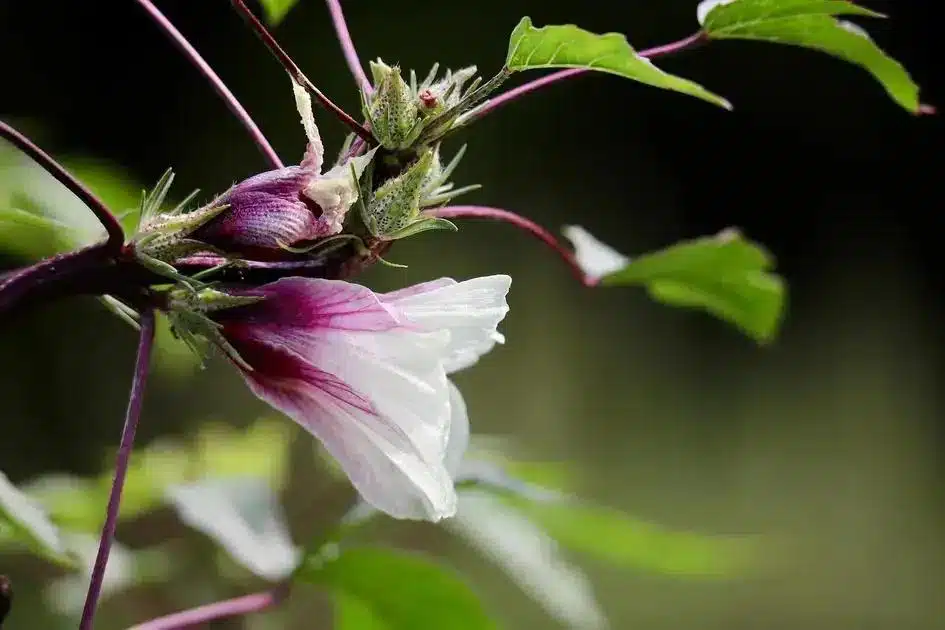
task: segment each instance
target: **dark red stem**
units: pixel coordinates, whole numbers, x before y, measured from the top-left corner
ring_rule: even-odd
[[[151,353],[153,346],[155,326],[155,317],[153,308],[148,308],[141,313],[140,326],[140,334],[133,378],[125,420],[115,466],[114,479],[111,488],[105,520],[80,623],[79,630],[92,630],[95,613],[100,596],[106,568],[117,524],[124,481],[133,447],[137,427],[143,403],[143,396],[150,366]]]
[[[283,165],[277,154],[267,139],[246,110],[211,67],[165,15],[149,0],[135,0],[150,16],[198,71],[202,73],[226,105],[247,131],[261,152],[274,169],[282,169]]]
[[[124,231],[118,219],[96,195],[68,172],[55,160],[22,134],[5,122],[0,121],[0,136],[7,140],[29,156],[82,201],[100,221],[107,232],[108,238],[106,246],[112,251],[117,252],[124,243],[125,238]]]
[[[355,133],[369,143],[373,144],[375,142],[371,133],[326,96],[309,80],[261,22],[242,0],[231,0],[231,3],[292,78],[314,95],[320,104],[330,111]]]
[[[479,206],[449,206],[426,211],[427,215],[445,218],[479,218],[495,220],[509,223],[525,231],[542,242],[557,253],[571,269],[576,278],[583,284],[587,286],[592,286],[596,284],[595,280],[588,277],[578,263],[572,251],[562,245],[558,239],[547,230],[533,221],[512,212],[498,208]]]

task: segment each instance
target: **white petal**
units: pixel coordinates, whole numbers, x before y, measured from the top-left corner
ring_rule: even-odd
[[[631,260],[598,240],[580,226],[565,226],[562,231],[565,236],[572,244],[575,250],[575,255],[577,263],[588,277],[596,280],[603,276],[623,268]]]
[[[184,485],[169,486],[167,496],[184,522],[191,527],[206,534],[218,543],[235,559],[258,576],[275,582],[290,575],[298,564],[300,553],[291,540],[282,508],[276,496],[264,479],[254,477],[238,478],[207,479]]]
[[[442,279],[420,285],[412,291],[402,291],[380,296],[383,301],[391,306],[408,322],[423,331],[448,330],[450,334],[450,342],[444,362],[447,372],[452,373],[473,364],[496,344],[504,342],[504,337],[497,332],[497,327],[509,310],[506,300],[512,278],[505,275],[493,275],[457,283],[448,279]]]
[[[306,89],[293,79],[293,89],[297,110],[301,117],[301,122],[308,140],[308,146],[306,152],[305,166],[312,169],[314,173],[320,173],[323,161],[324,147],[317,127],[314,120],[311,97]]]
[[[442,462],[434,463],[419,451],[408,435],[411,427],[396,425],[392,419],[376,415],[357,408],[325,392],[312,387],[292,389],[249,380],[250,387],[262,398],[294,419],[320,439],[348,476],[366,502],[396,518],[437,521],[455,514],[456,497],[452,481]]]
[[[706,19],[710,12],[718,6],[729,4],[737,0],[704,0],[697,6],[697,18],[700,25],[704,24]]]
[[[568,563],[559,555],[555,542],[528,519],[495,497],[482,491],[467,490],[460,495],[457,516],[446,523],[447,527],[457,532],[503,568],[516,583],[556,618],[574,628],[589,629],[606,627],[606,620],[595,599],[590,584],[583,572]]]
[[[872,42],[872,38],[864,28],[852,22],[843,20],[837,20],[837,22],[841,27],[850,32],[860,36]]]
[[[470,441],[470,431],[467,407],[459,389],[450,380],[449,385],[451,416],[449,434],[444,463],[451,476],[455,478],[461,467]]]
[[[325,236],[341,233],[347,212],[359,197],[358,179],[372,159],[377,147],[365,154],[351,159],[340,165],[334,167],[316,179],[304,190],[304,194],[314,201],[323,210],[320,219],[327,227]]]

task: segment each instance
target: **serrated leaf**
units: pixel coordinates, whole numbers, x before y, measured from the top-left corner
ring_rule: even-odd
[[[23,547],[38,555],[54,562],[68,566],[73,562],[60,532],[43,509],[31,498],[14,486],[4,474],[0,471],[0,544]]]
[[[821,51],[859,66],[871,73],[882,85],[893,100],[909,111],[920,114],[919,88],[904,67],[879,48],[861,28],[837,19],[837,15],[851,15],[871,17],[884,17],[878,13],[849,2],[832,0],[708,0],[700,5],[697,13],[704,31],[709,38],[754,40],[798,46]]]
[[[276,581],[290,575],[298,563],[299,551],[292,543],[283,511],[274,492],[263,478],[246,477],[242,478],[206,479],[193,483],[169,487],[166,495],[184,522],[217,542],[231,557],[253,573],[267,580]]]
[[[649,571],[660,574],[696,577],[734,577],[743,575],[751,568],[755,547],[748,538],[722,538],[686,532],[669,531],[650,523],[636,519],[619,511],[578,502],[529,502],[503,497],[503,501],[513,501],[524,514],[543,527],[546,532],[562,546],[590,555],[610,564]]]
[[[476,596],[461,579],[449,569],[438,565],[417,555],[381,549],[358,548],[346,550],[336,557],[325,560],[316,556],[309,557],[295,575],[296,580],[327,587],[342,594],[343,598],[354,598],[363,606],[351,613],[365,619],[367,609],[380,625],[370,626],[399,630],[478,630],[495,628],[495,624],[486,614]],[[356,626],[339,618],[339,627],[352,629]],[[344,614],[345,608],[343,604],[338,611]]]
[[[637,257],[623,268],[601,278],[601,284],[607,286],[630,285],[644,286],[655,300],[674,306],[703,309],[735,325],[761,343],[771,341],[775,336],[782,317],[785,289],[781,278],[770,272],[773,262],[768,253],[759,246],[746,240],[737,232],[727,231],[720,234],[674,245],[663,250]]]
[[[506,64],[509,70],[516,71],[551,68],[580,68],[613,74],[656,87],[683,93],[729,109],[731,105],[723,98],[710,92],[696,83],[662,71],[646,59],[638,55],[624,36],[618,33],[595,34],[573,25],[557,25],[535,28],[529,17],[524,17],[515,28],[510,38]]]
[[[272,26],[279,24],[283,20],[287,14],[298,2],[298,0],[259,0],[264,10],[267,22]]]

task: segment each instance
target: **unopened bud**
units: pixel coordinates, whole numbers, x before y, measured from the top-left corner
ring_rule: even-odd
[[[389,149],[400,149],[408,146],[416,137],[419,127],[419,116],[418,107],[411,93],[410,86],[402,79],[399,67],[390,67],[380,61],[370,63],[376,89],[365,112],[371,123],[373,133],[382,146]]]
[[[429,180],[429,174],[435,159],[435,151],[427,150],[421,157],[398,176],[384,183],[375,193],[368,207],[366,220],[373,235],[383,240],[395,240],[431,229],[446,229],[455,231],[456,227],[451,222],[430,217],[421,216],[420,209],[424,186]]]

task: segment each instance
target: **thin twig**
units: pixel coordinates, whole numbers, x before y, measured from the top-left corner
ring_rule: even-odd
[[[278,604],[286,596],[286,589],[281,586],[268,591],[243,596],[190,609],[147,621],[129,628],[129,630],[178,630],[217,620],[239,616],[261,611]]]
[[[495,220],[511,224],[528,233],[542,242],[557,253],[571,269],[573,273],[580,282],[587,286],[595,285],[596,281],[588,277],[577,261],[573,252],[569,249],[563,246],[559,240],[547,230],[531,220],[504,209],[481,206],[447,206],[442,208],[425,211],[426,215],[450,219],[455,218],[481,218]]]
[[[330,111],[355,133],[371,144],[376,144],[372,134],[326,96],[309,80],[261,22],[242,0],[231,0],[231,4],[243,17],[248,24],[276,58],[291,77],[313,94],[321,105]]]
[[[371,94],[374,89],[365,73],[345,19],[340,0],[326,0],[336,34],[341,45],[345,59],[350,71],[358,84],[359,88],[367,94]]]
[[[148,308],[141,315],[139,340],[133,378],[122,435],[116,459],[114,477],[109,497],[105,521],[103,528],[80,623],[79,630],[92,630],[94,617],[117,524],[123,486],[130,458],[133,448],[135,435],[142,407],[144,391],[149,370],[155,330],[155,316],[153,308]]]
[[[11,126],[0,120],[0,137],[4,138],[25,153],[81,200],[97,218],[103,226],[108,236],[107,246],[110,251],[116,252],[120,250],[124,243],[125,237],[124,231],[118,219],[98,197],[55,160],[26,137]]]
[[[198,52],[171,22],[150,0],[135,0],[149,15],[197,70],[202,73],[229,109],[244,127],[264,156],[274,169],[280,169],[284,166],[277,154],[267,139],[246,110],[211,67]]]

